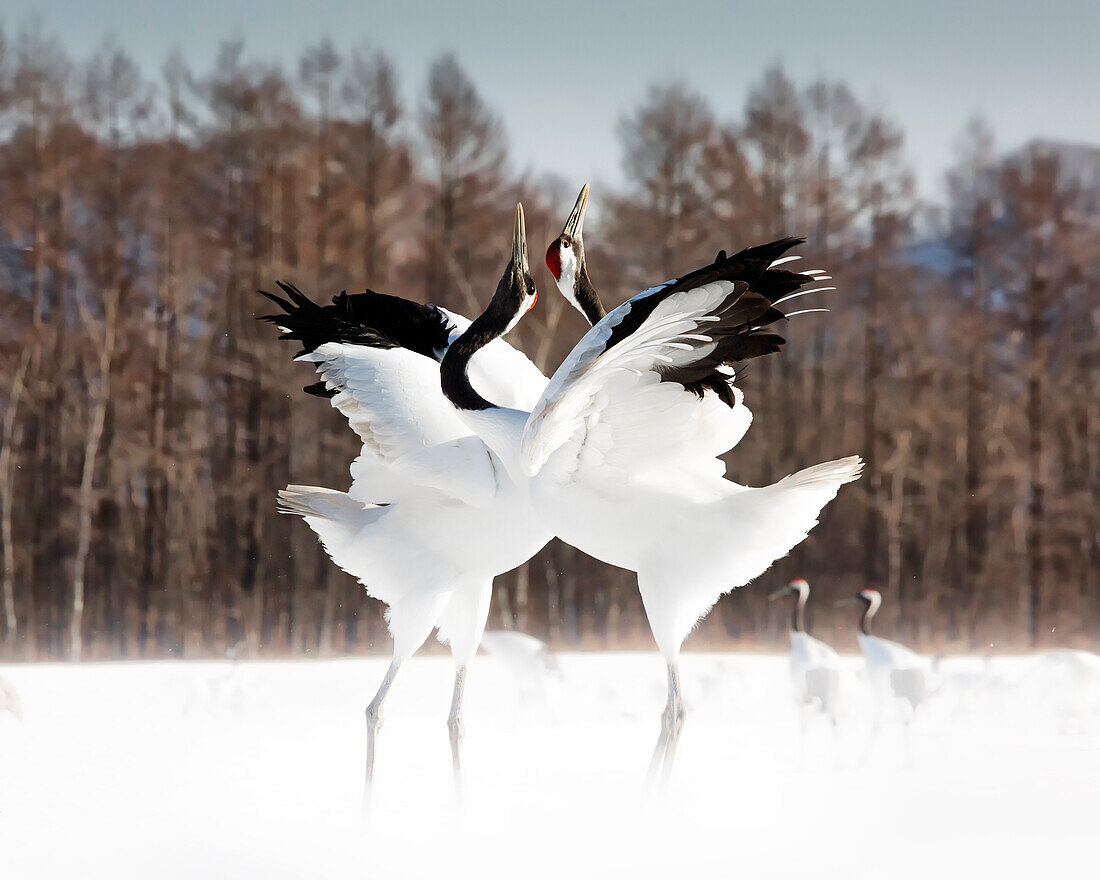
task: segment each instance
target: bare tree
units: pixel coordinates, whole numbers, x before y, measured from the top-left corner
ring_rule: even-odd
[[[315,228],[316,263],[318,271],[318,283],[323,283],[327,256],[328,233],[330,225],[330,200],[331,188],[329,160],[331,150],[330,133],[334,101],[337,92],[338,74],[342,61],[331,39],[325,38],[315,45],[307,48],[300,61],[299,74],[304,85],[310,90],[317,112],[316,122],[317,130],[315,147],[316,165],[316,184],[313,215]]]
[[[352,51],[344,78],[341,94],[354,122],[349,144],[349,161],[358,184],[364,221],[361,243],[362,276],[365,283],[380,285],[385,284],[388,268],[384,259],[384,228],[380,222],[383,203],[408,184],[409,169],[407,155],[392,144],[393,132],[401,116],[397,77],[391,61],[383,52],[362,46]]]
[[[414,297],[423,279],[430,300],[471,313],[482,310],[506,256],[511,205],[523,199],[532,243],[555,236],[577,183],[509,171],[502,124],[453,57],[435,61],[412,130],[404,130],[395,72],[383,54],[361,47],[340,59],[330,43],[317,43],[291,71],[253,60],[239,41],[222,45],[217,62],[193,77],[179,55],[168,61],[155,96],[114,44],[76,68],[41,30],[29,26],[0,48],[0,631],[5,656],[217,655],[234,646],[265,654],[373,650],[385,636],[380,607],[330,561],[307,528],[274,514],[273,489],[291,480],[344,487],[358,440],[326,402],[298,394],[307,372],[254,317],[261,310],[252,291],[287,277],[319,300],[362,284]],[[813,577],[823,631],[843,635],[827,600],[866,584],[891,592],[887,619],[927,646],[1043,641],[1092,644],[1100,633],[1100,464],[1100,308],[1100,190],[1094,181],[1100,150],[1047,142],[1001,157],[979,124],[965,131],[943,213],[924,211],[911,187],[900,128],[838,81],[798,82],[775,67],[758,78],[744,107],[711,106],[686,84],[659,84],[625,115],[619,131],[627,180],[621,190],[595,186],[586,245],[594,280],[608,305],[726,250],[785,233],[807,235],[803,265],[823,265],[836,279],[828,315],[793,319],[782,355],[753,364],[739,379],[758,423],[727,458],[733,479],[771,481],[807,460],[859,451],[869,460],[866,477],[836,500],[810,538],[752,587],[735,592],[692,638],[697,646],[775,645],[783,630],[763,595],[775,581],[801,573]],[[526,567],[497,579],[492,618],[572,646],[641,645],[649,638],[632,577],[554,541]],[[511,339],[550,373],[585,329],[564,298],[545,294]],[[544,269],[536,267],[540,289],[553,289]]]
[[[852,141],[852,160],[857,172],[860,188],[860,206],[870,228],[870,241],[864,253],[863,280],[865,295],[863,435],[862,451],[866,464],[863,489],[870,495],[864,532],[865,548],[864,576],[870,584],[881,577],[881,477],[878,454],[880,426],[878,409],[884,360],[880,335],[884,325],[883,307],[884,291],[883,278],[888,269],[889,256],[899,243],[905,222],[903,210],[911,193],[911,179],[901,159],[903,135],[896,125],[878,114],[867,118],[857,137]],[[906,613],[906,596],[898,595],[898,609],[901,616]]]
[[[707,150],[715,135],[715,123],[712,111],[703,98],[681,82],[651,86],[642,104],[618,122],[618,130],[623,149],[623,168],[630,186],[638,192],[648,224],[635,224],[625,237],[634,239],[639,253],[652,253],[644,268],[656,273],[653,281],[670,277],[677,271],[676,261],[693,252],[710,231],[707,227],[708,215],[704,206]]]
[[[78,500],[78,531],[72,585],[72,605],[69,626],[70,653],[73,660],[81,659],[86,569],[91,540],[96,469],[111,397],[111,374],[116,350],[120,307],[125,293],[132,285],[131,268],[123,265],[122,199],[123,194],[121,162],[124,139],[149,113],[150,97],[135,64],[115,45],[107,42],[89,64],[85,93],[86,106],[92,123],[102,127],[110,149],[108,175],[100,195],[103,207],[104,237],[101,247],[101,268],[99,280],[102,291],[101,337],[96,340],[97,362],[83,453],[83,461]]]
[[[7,399],[0,450],[0,538],[2,545],[4,564],[2,590],[6,643],[11,643],[17,634],[18,626],[15,598],[15,550],[12,524],[13,520],[14,498],[12,473],[13,451],[16,439],[16,419],[25,386],[25,378],[32,350],[31,344],[26,344],[13,377]]]
[[[760,82],[751,89],[746,101],[744,136],[755,148],[759,155],[764,204],[768,234],[779,235],[789,228],[799,210],[797,199],[800,195],[799,179],[810,141],[805,121],[802,100],[794,84],[778,65],[766,70]]]
[[[985,121],[976,117],[969,122],[958,143],[958,164],[949,172],[948,181],[951,197],[951,241],[960,259],[959,271],[968,294],[965,326],[968,343],[966,347],[966,521],[964,531],[964,570],[970,589],[976,593],[980,590],[986,561],[988,525],[987,521],[985,396],[987,384],[986,369],[986,346],[991,317],[988,299],[989,287],[990,238],[992,234],[994,187],[994,158],[993,135]]]
[[[503,216],[500,195],[506,151],[502,123],[483,102],[475,87],[452,55],[444,55],[432,63],[419,112],[420,129],[431,160],[430,173],[434,185],[425,258],[428,299],[438,300],[453,285],[463,293],[462,309],[477,313],[480,299],[473,296],[474,289],[488,289],[491,262],[499,251],[498,236],[489,239],[489,230],[500,227],[492,220]]]

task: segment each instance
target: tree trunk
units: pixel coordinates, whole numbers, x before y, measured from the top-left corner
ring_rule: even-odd
[[[116,341],[116,327],[120,292],[116,286],[106,293],[103,338],[99,353],[98,369],[99,377],[94,395],[84,449],[84,459],[78,499],[78,536],[74,567],[69,632],[70,656],[73,661],[80,661],[82,652],[82,631],[85,591],[85,576],[91,541],[93,510],[95,500],[94,479],[97,460],[104,429],[110,394],[110,376]]]
[[[1032,646],[1037,645],[1039,637],[1044,571],[1042,530],[1044,517],[1044,487],[1042,473],[1043,443],[1043,412],[1042,403],[1045,356],[1043,341],[1043,330],[1046,290],[1046,281],[1033,274],[1030,289],[1027,328],[1029,346],[1027,396],[1028,450],[1028,489],[1026,550],[1027,560],[1027,591],[1025,615],[1028,639]]]
[[[3,573],[3,598],[5,643],[11,644],[17,633],[17,619],[14,594],[15,568],[12,516],[13,508],[13,496],[12,463],[14,459],[14,450],[16,417],[24,387],[24,382],[34,343],[28,343],[24,348],[9,392],[8,403],[3,422],[3,434],[0,449],[0,532],[2,539],[4,564]]]

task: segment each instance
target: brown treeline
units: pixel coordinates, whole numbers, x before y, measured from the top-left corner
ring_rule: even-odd
[[[451,56],[436,60],[414,105],[404,106],[393,63],[370,46],[342,55],[325,41],[283,66],[254,60],[239,42],[225,42],[212,69],[195,72],[178,56],[149,78],[113,43],[79,63],[33,26],[0,39],[0,659],[323,654],[389,649],[380,606],[330,563],[303,522],[275,514],[274,491],[291,481],[346,488],[357,439],[326,402],[300,393],[313,376],[256,316],[267,311],[255,291],[291,279],[317,299],[368,287],[477,314],[490,295],[506,257],[513,203],[524,201],[533,251],[557,233],[580,183],[511,170],[503,124]],[[979,120],[962,132],[942,204],[920,202],[906,164],[903,129],[841,82],[795,83],[776,67],[762,72],[742,106],[711,107],[686,84],[656,84],[619,121],[624,187],[613,192],[595,182],[587,243],[592,277],[608,305],[727,250],[787,234],[806,235],[802,266],[828,268],[838,289],[806,304],[832,310],[793,318],[783,353],[751,364],[740,380],[757,423],[728,459],[730,478],[759,485],[816,462],[858,451],[868,461],[864,479],[843,491],[810,539],[758,581],[723,599],[688,645],[722,647],[780,645],[786,612],[765,600],[769,589],[798,573],[811,580],[816,630],[846,646],[854,623],[831,602],[871,584],[885,593],[880,629],[922,646],[957,650],[1098,642],[1100,615],[1100,151],[1041,143],[1005,156]],[[523,568],[498,579],[489,627],[522,629],[562,647],[643,647],[651,644],[633,578],[555,541]],[[585,329],[540,267],[540,304],[510,339],[550,373]]]

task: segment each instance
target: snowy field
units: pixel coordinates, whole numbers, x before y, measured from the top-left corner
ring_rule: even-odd
[[[449,657],[416,658],[401,672],[387,705],[379,748],[374,811],[365,825],[360,812],[363,710],[387,666],[384,659],[239,663],[198,662],[7,666],[0,673],[21,695],[24,719],[0,714],[0,877],[6,880],[362,878],[791,878],[801,876],[863,878],[1095,877],[1100,797],[1100,687],[1073,664],[1043,657],[949,660],[942,667],[942,686],[906,739],[900,722],[887,723],[870,749],[867,704],[855,657],[847,659],[844,718],[837,737],[819,720],[801,738],[784,656],[687,654],[682,665],[689,712],[671,791],[663,805],[642,798],[641,785],[665,696],[665,671],[657,654],[560,654],[561,679],[530,674],[491,656],[479,656],[469,676],[465,717],[467,805],[460,817],[454,812],[445,724],[453,678]]]

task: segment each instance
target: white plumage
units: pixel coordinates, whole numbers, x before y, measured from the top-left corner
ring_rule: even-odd
[[[639,295],[610,313],[586,334],[555,373],[525,426],[522,448],[526,473],[537,474],[554,456],[553,471],[562,480],[571,478],[578,469],[608,479],[684,467],[694,470],[702,465],[719,477],[725,470],[715,458],[737,444],[747,431],[752,418],[739,389],[734,389],[738,405],[729,408],[711,393],[700,399],[680,385],[662,381],[658,369],[673,367],[703,358],[716,344],[705,332],[713,314],[735,291],[733,282],[717,282],[665,298],[638,330],[608,350],[606,345],[613,331],[640,301],[661,291],[663,287]]]
[[[560,677],[561,671],[555,654],[546,643],[525,633],[514,631],[493,631],[484,633],[481,644],[483,650],[506,666],[518,679],[539,680],[548,675]]]
[[[877,734],[885,708],[890,705],[897,705],[902,711],[906,727],[911,723],[918,708],[925,703],[934,690],[929,663],[907,647],[896,642],[873,635],[871,629],[874,616],[882,604],[881,594],[875,589],[863,589],[856,599],[865,605],[857,638],[864,659],[867,677],[873,703],[873,738]]]
[[[859,595],[866,605],[857,639],[864,658],[868,677],[873,688],[881,694],[887,694],[904,699],[910,699],[910,694],[898,691],[892,680],[895,672],[913,672],[926,673],[928,668],[924,660],[910,649],[899,643],[873,635],[871,629],[873,618],[881,606],[882,598],[878,590],[864,589]]]
[[[790,636],[791,649],[790,654],[792,682],[797,700],[804,706],[818,709],[825,714],[835,726],[838,720],[840,681],[840,668],[837,654],[830,646],[806,633],[791,631]]]
[[[329,342],[301,359],[314,361],[325,383],[340,389],[330,402],[345,415],[365,445],[352,467],[353,483],[346,493],[315,487],[291,486],[279,495],[286,510],[303,515],[339,566],[360,580],[371,595],[390,605],[387,618],[395,640],[395,662],[399,664],[413,654],[442,619],[440,637],[451,644],[457,665],[465,665],[476,650],[481,633],[475,619],[488,601],[491,578],[523,563],[550,540],[524,492],[519,491],[481,440],[472,435],[440,392],[438,363],[405,349],[382,349]],[[473,380],[488,384],[519,401],[534,396],[547,380],[527,359],[501,339],[478,354]]]
[[[564,360],[531,412],[491,405],[481,400],[463,406],[460,357],[443,362],[444,382],[465,423],[505,462],[517,460],[548,526],[564,541],[610,564],[636,571],[641,595],[657,643],[668,664],[669,696],[650,776],[662,765],[667,780],[685,713],[679,685],[678,656],[683,639],[720,596],[755,577],[804,538],[841,485],[857,478],[863,464],[856,456],[808,468],[765,488],[751,488],[723,479],[724,467],[716,457],[741,439],[751,419],[739,393],[709,376],[716,367],[776,350],[783,340],[758,330],[782,316],[753,285],[786,294],[812,279],[787,273],[766,274],[770,263],[796,242],[792,238],[727,258],[724,253],[710,266],[636,296],[597,322]],[[583,192],[561,238],[582,258],[572,265],[585,278],[580,227],[587,190]],[[556,275],[562,293],[589,315],[593,291],[575,292],[577,279]],[[569,264],[552,246],[546,260],[554,272]]]
[[[10,713],[16,720],[23,720],[23,709],[21,700],[17,691],[13,684],[5,679],[0,678],[0,714],[5,713]]]
[[[609,314],[585,336],[554,375],[525,427],[522,448],[525,466],[534,473],[534,491],[557,536],[603,561],[636,571],[644,603],[659,647],[668,662],[675,662],[684,637],[722,594],[749,581],[807,536],[821,510],[842,484],[858,477],[862,463],[857,456],[814,466],[763,488],[749,488],[723,478],[725,467],[716,456],[739,442],[752,419],[737,388],[734,408],[727,407],[711,392],[700,398],[677,383],[662,381],[661,370],[697,360],[715,345],[706,331],[716,314],[745,291],[747,286],[718,282],[669,295],[630,336],[600,354],[610,332],[638,302],[655,292],[641,294]],[[714,417],[720,406],[726,418]]]
[[[798,706],[821,710],[835,726],[838,720],[840,689],[840,661],[835,649],[805,632],[805,608],[810,592],[809,584],[804,578],[796,578],[785,587],[772,594],[770,598],[793,596],[795,601],[789,633],[791,647],[790,654],[790,670],[793,690]]]
[[[457,670],[449,725],[457,785],[459,765],[458,746],[462,734],[461,703],[466,667],[478,648],[488,612],[493,578],[524,563],[552,537],[536,512],[525,486],[519,486],[484,443],[468,429],[442,394],[438,361],[407,348],[328,341],[298,358],[315,364],[332,402],[363,441],[362,451],[351,467],[352,484],[346,492],[319,487],[291,485],[279,493],[281,511],[303,516],[335,563],[361,582],[370,594],[388,605],[386,619],[394,640],[393,662],[368,711],[367,784],[372,779],[376,733],[381,724],[382,704],[398,669],[437,627],[440,640],[450,646]],[[498,338],[480,351],[471,364],[471,379],[483,392],[517,405],[533,405],[546,385],[545,377],[528,359]],[[447,345],[470,325],[466,318],[444,311],[453,327]],[[309,309],[298,298],[298,309]]]
[[[1020,697],[1031,712],[1039,716],[1055,719],[1060,729],[1065,732],[1095,731],[1100,728],[1100,655],[1088,651],[1073,649],[1057,649],[1038,654],[1028,673],[1020,683]]]

